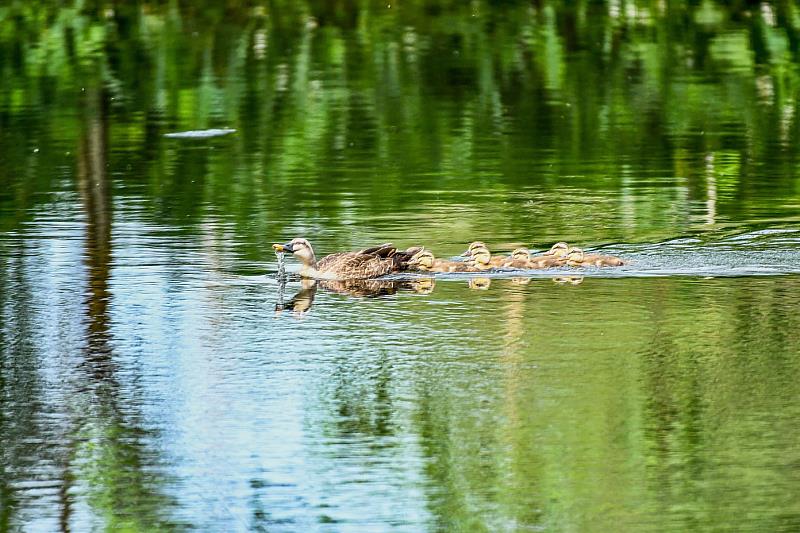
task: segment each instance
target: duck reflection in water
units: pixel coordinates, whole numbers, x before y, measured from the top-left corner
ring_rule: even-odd
[[[435,289],[435,279],[426,277],[404,280],[316,280],[305,278],[301,279],[301,289],[287,302],[283,302],[283,283],[279,289],[276,307],[276,315],[285,310],[290,310],[296,315],[304,315],[312,306],[317,290],[321,288],[326,291],[357,298],[365,298],[393,295],[401,291],[408,291],[418,294],[429,294]]]

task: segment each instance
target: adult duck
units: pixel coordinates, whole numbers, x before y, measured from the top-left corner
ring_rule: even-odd
[[[299,273],[301,277],[327,280],[342,280],[369,279],[404,270],[412,256],[422,250],[422,247],[412,247],[404,251],[399,251],[389,243],[370,248],[354,251],[334,253],[317,260],[313,248],[307,239],[301,238],[296,238],[286,244],[273,244],[273,248],[278,252],[287,252],[293,254],[301,263],[301,268]]]

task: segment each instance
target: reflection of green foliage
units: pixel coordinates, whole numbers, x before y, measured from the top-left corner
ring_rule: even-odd
[[[152,457],[142,456],[146,448],[142,442],[145,436],[140,429],[126,425],[113,417],[100,417],[109,422],[100,427],[85,428],[86,434],[79,435],[75,461],[80,480],[88,484],[88,501],[98,516],[102,518],[105,530],[130,532],[164,530],[175,530],[177,526],[165,517],[174,501],[158,491],[165,480],[153,472]]]
[[[608,221],[617,232],[597,238],[639,238],[686,220],[680,209],[672,217],[664,206],[680,202],[680,188],[664,188],[660,195],[629,187],[624,176],[650,171],[654,161],[668,172],[677,153],[691,153],[690,167],[701,167],[704,155],[722,148],[739,150],[750,161],[766,158],[787,168],[796,156],[795,97],[797,90],[798,9],[786,2],[774,3],[768,13],[742,5],[642,2],[605,3],[517,2],[408,2],[389,10],[382,3],[268,2],[238,8],[217,3],[145,2],[135,3],[79,2],[66,6],[16,1],[0,9],[0,106],[5,124],[16,119],[33,120],[36,134],[25,143],[14,137],[0,141],[18,169],[23,148],[35,142],[51,148],[75,142],[80,92],[88,83],[105,87],[112,107],[112,145],[123,156],[111,163],[148,178],[137,191],[149,198],[157,215],[187,223],[203,216],[203,206],[212,206],[243,224],[280,209],[287,198],[297,198],[296,214],[324,226],[350,216],[344,203],[334,199],[358,188],[360,204],[372,216],[429,202],[422,190],[492,191],[499,200],[530,186],[555,193],[567,184],[587,193],[618,194],[624,204],[640,206],[632,233],[621,227],[623,219]],[[167,130],[233,126],[241,133],[223,143],[223,152],[207,154],[159,138]],[[746,166],[734,177],[738,195],[719,199],[718,214],[724,217],[758,208],[763,186]],[[794,171],[777,173],[769,185],[790,203],[798,201]],[[46,176],[58,164],[51,149],[37,157]],[[330,193],[323,206],[307,198],[321,188]],[[547,220],[536,220],[535,234],[554,232]],[[47,184],[19,183],[27,197]],[[588,203],[588,218],[606,216]],[[260,233],[282,232],[281,226],[270,226]]]
[[[507,242],[552,237],[587,240],[649,240],[697,228],[697,206],[713,201],[721,222],[759,223],[760,217],[795,221],[800,189],[797,171],[800,11],[791,1],[762,4],[676,1],[405,1],[388,10],[385,2],[276,0],[245,3],[212,1],[60,2],[11,0],[0,9],[0,231],[13,230],[59,193],[74,193],[75,157],[88,124],[99,118],[85,111],[85,91],[104,95],[109,146],[108,165],[116,220],[124,220],[130,203],[139,215],[187,232],[216,231],[216,220],[242,234],[243,254],[263,259],[269,238],[300,230],[334,241],[374,238],[452,244],[488,236]],[[795,337],[776,338],[788,331],[768,302],[787,310],[798,289],[772,295],[766,282],[747,305],[738,302],[745,290],[716,293],[698,306],[692,288],[670,279],[663,302],[625,310],[626,327],[606,331],[609,321],[587,314],[580,336],[532,304],[525,307],[523,332],[547,326],[547,336],[527,340],[577,368],[572,385],[504,360],[511,371],[469,383],[451,375],[420,388],[413,423],[425,461],[431,512],[441,529],[496,530],[515,524],[557,529],[636,529],[639,509],[661,509],[684,529],[708,528],[743,501],[754,501],[775,530],[784,525],[759,494],[730,493],[730,480],[707,480],[702,473],[716,457],[745,464],[736,487],[769,485],[768,475],[796,481],[790,458],[767,456],[773,466],[760,470],[758,453],[789,449],[796,421],[770,389],[797,395],[796,364],[784,354],[798,352]],[[89,503],[108,529],[148,530],[167,527],[168,499],[159,492],[164,482],[143,472],[147,452],[129,422],[104,411],[76,449],[76,474],[89,485]],[[358,390],[343,371],[332,391],[336,420],[324,426],[326,436],[390,437],[400,431],[392,419],[394,370],[380,371]],[[237,135],[197,142],[164,139],[164,132],[223,126],[237,128]],[[759,435],[759,449],[744,449],[765,413],[779,431]],[[487,309],[459,319],[459,329],[485,331]],[[636,301],[638,288],[653,281],[630,280],[627,289],[615,289],[623,301]],[[737,359],[725,342],[736,337],[754,359]],[[796,494],[784,494],[787,522],[798,515]],[[14,520],[0,513],[0,528]],[[704,339],[699,348],[687,335]]]

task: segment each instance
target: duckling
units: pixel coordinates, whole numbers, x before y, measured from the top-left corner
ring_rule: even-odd
[[[530,258],[530,262],[536,265],[536,266],[530,268],[550,268],[562,266],[566,263],[566,256],[569,250],[569,245],[565,242],[562,241],[554,244],[548,251],[544,252],[540,255],[536,256]]]
[[[495,261],[493,264],[493,259],[489,250],[484,246],[473,249],[470,259],[467,262],[467,268],[459,271],[468,272],[474,272],[488,270],[500,265]],[[504,259],[502,258],[494,258],[497,259]]]
[[[586,254],[582,249],[573,247],[570,250],[567,255],[567,266],[593,266],[598,267],[621,266],[625,264],[620,258],[608,255],[592,254]]]
[[[417,270],[427,272],[452,272],[454,268],[465,266],[466,262],[449,261],[435,258],[430,251],[424,250],[414,255],[408,262],[408,267],[413,270]]]
[[[301,238],[296,238],[285,244],[273,244],[273,248],[278,252],[290,252],[301,261],[300,277],[333,280],[368,279],[403,270],[407,267],[407,263],[413,255],[421,251],[422,247],[412,247],[399,253],[391,244],[387,243],[376,247],[355,251],[330,254],[317,261],[312,247],[308,240]]]
[[[502,266],[506,268],[525,269],[533,269],[550,268],[562,266],[567,262],[564,258],[554,255],[546,255],[531,257],[528,248],[516,248]]]
[[[452,261],[436,259],[431,251],[423,250],[414,255],[407,263],[410,268],[422,271],[446,273],[451,272],[478,272],[492,268],[490,264],[491,255],[486,248],[476,248],[473,251],[469,260],[465,261]]]
[[[479,251],[489,255],[488,262],[487,264],[491,267],[500,267],[508,259],[503,257],[497,256],[491,257],[491,253],[485,243],[480,241],[476,241],[471,243],[466,251],[460,255],[465,256],[474,257],[474,254]]]
[[[549,256],[564,257],[568,254],[569,247],[568,243],[562,241],[554,244],[548,251],[543,253],[542,255]]]

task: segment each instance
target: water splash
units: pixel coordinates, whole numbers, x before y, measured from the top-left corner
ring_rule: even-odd
[[[286,279],[285,256],[285,252],[276,251],[277,265],[277,271],[276,276],[279,281],[285,281]]]

